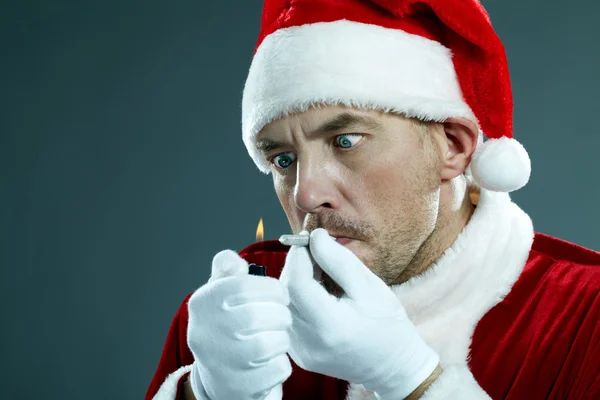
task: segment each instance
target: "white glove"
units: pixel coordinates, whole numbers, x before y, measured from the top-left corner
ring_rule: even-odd
[[[196,398],[211,400],[282,399],[281,384],[292,374],[291,363],[286,353],[291,348],[288,330],[292,323],[291,314],[288,308],[289,296],[285,287],[277,280],[269,277],[248,275],[248,263],[232,250],[226,250],[217,254],[213,259],[211,279],[191,296],[188,306],[189,318],[187,341],[195,360],[192,366],[190,382]]]
[[[366,388],[375,392],[380,399],[404,399],[432,374],[439,362],[439,357],[420,337],[416,328],[408,318],[404,308],[389,287],[365,266],[349,249],[338,243],[323,229],[316,229],[310,235],[310,251],[305,247],[292,247],[287,256],[280,280],[287,286],[291,300],[290,308],[293,318],[290,357],[303,369],[361,384]],[[345,294],[341,299],[331,295],[312,276],[318,274],[311,259],[311,253],[316,263],[344,290]]]

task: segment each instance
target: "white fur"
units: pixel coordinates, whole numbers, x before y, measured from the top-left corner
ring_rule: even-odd
[[[479,186],[493,191],[504,192],[510,192],[519,189],[527,184],[531,173],[531,162],[527,152],[523,146],[516,140],[508,137],[504,137],[497,139],[491,139],[481,145],[478,146],[473,156],[471,164],[471,171],[473,178]]]
[[[181,366],[179,369],[168,375],[156,394],[153,398],[153,400],[176,400],[178,381],[184,374],[191,371],[193,365]],[[281,400],[283,395],[282,392],[282,385],[280,384],[275,386],[263,400]],[[197,396],[197,400],[210,400],[204,392],[199,399]]]
[[[420,400],[469,400],[490,399],[489,395],[480,387],[466,365],[464,366],[451,366],[446,368],[441,376],[433,382],[427,391],[420,398]],[[377,394],[367,390],[361,385],[350,385],[348,389],[347,400],[381,400]]]
[[[430,387],[421,400],[470,400],[489,399],[488,395],[479,387],[468,367],[467,360],[473,332],[480,319],[506,296],[521,273],[530,252],[534,234],[530,218],[512,201],[507,193],[497,193],[482,188],[478,206],[467,225],[450,248],[424,273],[403,284],[391,287],[422,336],[431,347],[438,352],[443,373]],[[191,369],[191,365],[182,367],[168,376],[153,400],[171,400],[175,398],[179,378]],[[356,384],[350,383],[347,400],[379,400],[377,395]]]
[[[252,158],[261,171],[267,175],[270,171],[268,164],[255,149],[255,136],[265,125],[288,114],[307,110],[310,106],[323,105],[344,105],[400,113],[409,117],[440,121],[450,117],[465,117],[477,121],[472,111],[463,98],[453,65],[450,50],[437,42],[399,30],[384,28],[380,26],[342,20],[334,22],[317,23],[281,29],[266,37],[257,50],[251,65],[243,94],[242,109],[242,122],[243,140]]]
[[[156,394],[153,398],[153,400],[175,400],[177,393],[177,388],[179,379],[186,373],[192,370],[191,369],[192,365],[189,365],[181,367],[172,373],[168,375]]]
[[[476,381],[471,372],[466,364],[462,365],[451,365],[446,367],[443,374],[432,384],[419,400],[475,400],[492,399],[479,385]]]
[[[428,390],[422,399],[464,399],[471,400],[489,398],[476,382],[468,368],[467,360],[473,332],[480,319],[506,296],[519,276],[527,260],[533,241],[534,232],[530,218],[512,201],[507,193],[497,193],[482,189],[478,206],[470,221],[450,248],[446,250],[437,262],[423,274],[392,288],[406,309],[409,316],[425,340],[440,356],[440,364],[444,372]],[[370,400],[378,398],[359,385],[350,384],[347,400]]]

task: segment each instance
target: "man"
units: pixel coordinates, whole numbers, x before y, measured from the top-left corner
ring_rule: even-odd
[[[511,201],[508,193],[527,184],[531,166],[526,151],[512,136],[512,97],[504,50],[480,4],[474,0],[408,0],[286,1],[266,0],[261,33],[244,92],[242,126],[244,143],[260,171],[273,174],[275,190],[294,232],[309,235],[309,247],[288,247],[272,242],[247,247],[238,255],[228,249],[214,256],[211,280],[184,299],[172,325],[155,375],[146,399],[385,399],[600,399],[600,254],[534,231],[530,218]],[[248,275],[248,261],[266,265],[270,278]]]

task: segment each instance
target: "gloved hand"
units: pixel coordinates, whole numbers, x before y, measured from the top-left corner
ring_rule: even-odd
[[[188,306],[189,318],[187,341],[195,360],[192,366],[190,382],[195,395],[199,400],[234,400],[259,399],[280,400],[282,396],[281,384],[291,375],[291,363],[286,353],[290,347],[289,328],[293,322],[288,308],[289,296],[286,289],[278,280],[268,277],[248,275],[248,263],[230,249],[217,254],[213,259],[211,279],[191,296]]]
[[[310,234],[310,251],[305,247],[292,247],[289,252],[280,279],[288,289],[291,301],[290,307],[293,318],[290,357],[303,369],[361,384],[366,388],[375,392],[380,399],[403,400],[429,377],[439,363],[439,357],[422,339],[397,298],[387,285],[364,265],[349,249],[338,243],[323,229],[316,229]],[[330,294],[312,277],[320,274],[312,268],[319,268],[328,274],[346,292],[340,299]],[[311,254],[317,265],[313,265]]]

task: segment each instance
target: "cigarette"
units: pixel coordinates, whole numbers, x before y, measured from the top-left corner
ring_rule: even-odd
[[[279,240],[282,244],[290,246],[294,246],[305,247],[309,245],[309,241],[310,239],[309,235],[282,235],[279,239]]]

